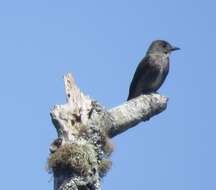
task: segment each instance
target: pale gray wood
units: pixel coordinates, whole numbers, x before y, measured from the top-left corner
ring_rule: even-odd
[[[51,155],[60,150],[61,147],[68,144],[74,144],[87,147],[87,152],[85,152],[88,157],[88,161],[90,165],[86,170],[86,175],[80,175],[68,169],[62,170],[58,172],[53,171],[54,179],[54,190],[100,190],[101,188],[100,182],[101,180],[99,164],[105,159],[105,160],[109,158],[109,149],[105,151],[101,140],[107,135],[107,140],[105,139],[106,143],[110,146],[108,138],[118,135],[141,122],[147,120],[166,109],[168,99],[166,97],[156,94],[143,95],[122,104],[114,108],[107,110],[98,103],[82,93],[76,85],[71,74],[66,74],[64,78],[66,98],[66,104],[62,105],[55,105],[50,114],[54,125],[57,131],[58,137],[62,141],[54,141],[50,147]],[[87,135],[86,135],[80,137],[80,132],[83,126]],[[55,142],[61,142],[59,144]]]
[[[109,112],[111,115],[113,122],[113,127],[108,129],[108,133],[111,138],[122,133],[123,132],[143,121],[149,120],[150,118],[166,109],[168,98],[165,97],[158,94],[151,94],[147,95],[142,95],[136,98],[124,103],[121,105],[116,107],[109,110]]]

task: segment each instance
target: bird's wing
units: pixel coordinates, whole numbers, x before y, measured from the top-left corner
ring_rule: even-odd
[[[150,90],[150,87],[147,85],[151,84],[151,81],[153,81],[155,76],[157,75],[158,71],[156,67],[154,67],[154,63],[152,62],[156,61],[150,56],[147,56],[143,58],[139,64],[136,70],[133,78],[129,89],[129,93],[128,100],[136,97],[143,93],[146,89],[146,91]]]

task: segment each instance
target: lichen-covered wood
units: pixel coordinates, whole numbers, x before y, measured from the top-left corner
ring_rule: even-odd
[[[124,103],[118,107],[107,110],[98,103],[82,93],[76,85],[70,73],[64,76],[66,99],[66,104],[62,105],[56,105],[51,112],[51,117],[54,125],[57,131],[58,136],[50,146],[50,154],[48,160],[48,170],[54,174],[54,190],[100,190],[101,186],[100,182],[111,167],[112,164],[110,158],[109,158],[113,150],[113,146],[111,142],[111,138],[123,132],[141,122],[149,119],[162,111],[166,108],[167,98],[156,94],[143,95]]]

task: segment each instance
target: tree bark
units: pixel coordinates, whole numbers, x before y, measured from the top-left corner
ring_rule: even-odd
[[[82,93],[76,85],[70,73],[64,76],[66,99],[66,104],[62,105],[56,105],[51,111],[51,118],[57,131],[58,137],[50,146],[50,153],[48,161],[48,167],[54,176],[54,190],[101,190],[100,180],[103,177],[111,166],[111,162],[109,157],[112,152],[112,146],[110,139],[133,127],[139,123],[150,119],[150,118],[166,109],[168,98],[157,94],[142,95],[123,104],[109,110],[106,109],[97,102]]]

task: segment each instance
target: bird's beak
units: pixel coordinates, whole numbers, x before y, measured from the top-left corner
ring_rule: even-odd
[[[173,46],[170,50],[173,51],[180,50],[180,48],[176,47]]]

